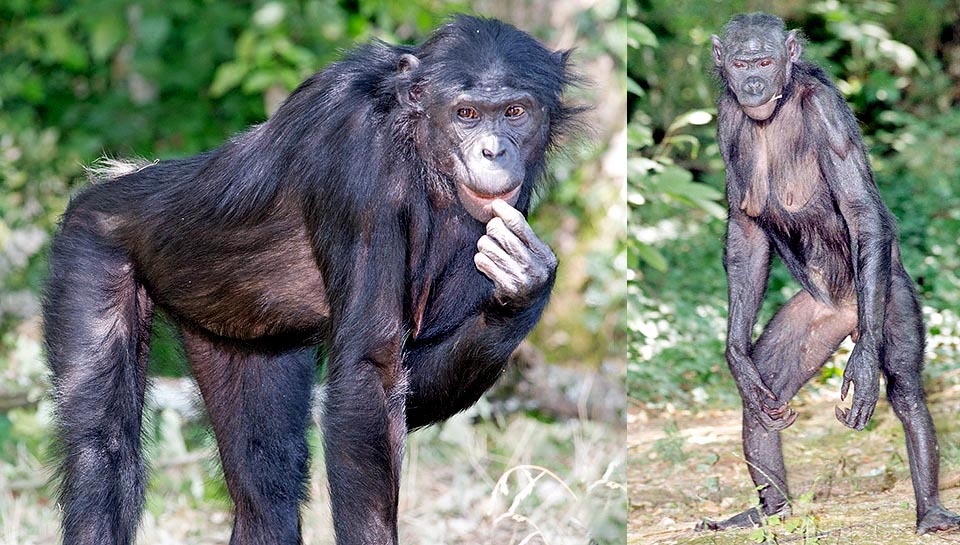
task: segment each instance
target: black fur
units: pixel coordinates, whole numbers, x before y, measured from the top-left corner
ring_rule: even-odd
[[[494,286],[473,263],[484,227],[457,202],[456,182],[446,165],[453,150],[438,139],[444,126],[429,107],[480,85],[477,79],[532,96],[545,114],[523,158],[525,174],[516,207],[525,215],[549,151],[578,111],[564,104],[561,93],[572,80],[566,52],[550,52],[526,34],[498,21],[460,16],[418,48],[375,43],[361,47],[300,85],[271,118],[214,150],[193,157],[138,165],[131,172],[99,181],[73,197],[52,244],[44,307],[45,330],[63,453],[61,501],[65,544],[129,544],[134,538],[146,480],[140,452],[140,423],[153,304],[178,323],[216,434],[229,490],[237,508],[232,544],[299,543],[299,504],[304,500],[307,471],[306,431],[315,344],[322,343],[331,354],[324,422],[326,458],[338,544],[396,544],[397,495],[405,434],[411,429],[439,421],[473,404],[501,373],[511,352],[536,324],[549,296],[554,276],[528,296],[502,301],[493,297]]]

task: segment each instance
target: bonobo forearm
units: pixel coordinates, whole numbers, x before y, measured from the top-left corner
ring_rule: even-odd
[[[770,267],[770,244],[765,234],[757,227],[742,217],[733,216],[729,219],[724,260],[728,283],[728,316],[727,359],[732,368],[749,356],[752,340],[752,331],[765,293]],[[737,372],[733,375],[738,378]]]
[[[421,427],[443,420],[471,406],[501,376],[511,354],[536,325],[549,298],[552,278],[541,294],[524,308],[513,305],[503,305],[491,300],[485,308],[467,320],[456,330],[438,339],[414,340],[407,346],[405,365],[408,373],[407,424],[410,429]]]
[[[888,226],[882,215],[878,213],[878,217],[868,218],[866,226],[862,225],[851,235],[858,240],[853,246],[853,264],[857,296],[858,314],[859,344],[873,351],[877,350],[882,342],[884,319],[891,279],[891,256],[893,240],[892,228]]]

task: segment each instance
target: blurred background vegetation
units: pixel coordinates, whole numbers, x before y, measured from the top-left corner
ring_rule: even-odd
[[[907,269],[918,284],[929,334],[926,375],[929,392],[960,381],[957,361],[960,356],[960,102],[960,1],[932,0],[910,2],[825,0],[815,2],[769,1],[640,0],[630,4],[628,63],[628,183],[629,221],[628,246],[628,394],[643,407],[655,409],[737,406],[739,399],[725,362],[726,280],[721,261],[725,223],[724,170],[715,139],[715,102],[719,91],[710,56],[710,34],[719,33],[732,14],[762,10],[784,17],[788,28],[799,28],[808,38],[804,56],[829,71],[860,122],[882,197],[899,221],[902,255]],[[779,261],[775,261],[760,325],[799,288]],[[849,345],[825,368],[820,382],[835,391]]]
[[[48,239],[72,192],[86,184],[82,168],[101,156],[162,158],[181,157],[217,146],[232,134],[266,118],[301,80],[338,57],[343,49],[375,38],[395,43],[418,43],[451,12],[467,11],[501,18],[535,34],[552,48],[578,48],[574,58],[591,85],[571,91],[571,100],[594,106],[587,121],[592,129],[552,163],[552,180],[532,216],[535,229],[555,248],[562,263],[553,302],[531,342],[523,344],[515,368],[502,387],[469,413],[412,437],[403,484],[401,540],[406,543],[587,543],[620,543],[625,530],[622,408],[625,342],[626,195],[626,3],[616,0],[446,2],[438,0],[386,1],[6,0],[0,4],[0,544],[54,543],[59,519],[46,456],[51,434],[38,312]],[[152,350],[151,372],[155,377],[147,428],[153,474],[139,541],[147,543],[222,543],[229,537],[230,508],[215,459],[215,447],[192,402],[191,387],[174,332],[160,320]],[[316,448],[312,500],[303,513],[306,543],[332,543],[321,452]],[[664,198],[657,213],[670,215]],[[649,128],[660,122],[640,119]]]

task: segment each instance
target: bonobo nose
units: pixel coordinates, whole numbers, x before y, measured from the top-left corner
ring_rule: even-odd
[[[763,80],[759,78],[751,78],[746,80],[743,86],[744,91],[750,94],[755,95],[761,94],[764,90],[765,86]]]
[[[505,155],[507,151],[506,143],[500,138],[496,137],[488,137],[481,140],[480,144],[482,156],[489,160],[493,161]]]
[[[503,156],[506,152],[505,148],[497,150],[484,148],[481,152],[486,159],[493,160],[498,157]]]

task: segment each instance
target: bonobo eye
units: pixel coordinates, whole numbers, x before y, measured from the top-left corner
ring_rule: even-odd
[[[744,62],[736,61],[732,64],[737,68],[743,68],[747,65]]]
[[[766,67],[772,64],[772,60],[770,59],[764,59],[759,63],[761,67]]]
[[[518,118],[524,115],[525,111],[523,107],[519,105],[512,105],[506,109],[505,113],[505,117],[512,118]]]
[[[479,114],[475,108],[469,107],[462,107],[457,110],[457,116],[464,120],[474,120],[479,118]]]

